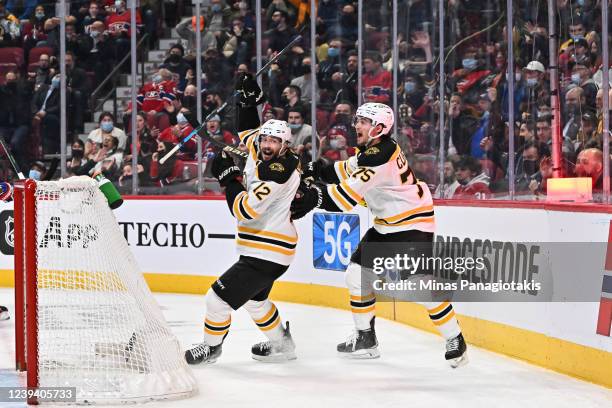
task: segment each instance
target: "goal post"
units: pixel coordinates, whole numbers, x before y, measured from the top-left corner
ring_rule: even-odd
[[[113,404],[189,397],[197,392],[196,380],[185,361],[179,342],[172,333],[142,275],[106,199],[99,189],[96,181],[88,177],[75,177],[58,181],[38,182],[27,180],[16,185],[14,206],[15,266],[16,369],[27,370],[27,387],[75,387],[77,403]],[[38,403],[34,398],[28,403]]]

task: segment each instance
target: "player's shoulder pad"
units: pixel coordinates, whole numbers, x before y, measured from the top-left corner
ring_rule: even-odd
[[[357,163],[358,167],[374,167],[382,165],[389,161],[397,149],[397,143],[390,138],[385,138],[380,143],[361,150],[357,155]]]
[[[292,153],[288,153],[281,157],[266,161],[260,161],[258,164],[258,176],[261,181],[271,181],[280,184],[286,183],[293,174],[293,173],[298,167],[300,162],[298,157]]]

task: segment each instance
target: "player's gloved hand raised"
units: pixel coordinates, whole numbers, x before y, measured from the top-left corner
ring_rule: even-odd
[[[313,184],[308,186],[303,182],[301,182],[296,195],[290,207],[291,213],[291,219],[296,220],[302,218],[315,208],[319,208],[322,203],[322,192],[321,188],[325,188],[324,185]]]
[[[221,186],[225,187],[232,181],[241,176],[242,172],[241,172],[239,167],[235,165],[234,161],[229,155],[222,151],[217,154],[213,160],[211,170],[213,175],[219,182]]]
[[[265,96],[254,77],[249,73],[241,73],[238,78],[235,90],[238,92],[239,96],[238,102],[241,107],[254,107],[265,101]]]

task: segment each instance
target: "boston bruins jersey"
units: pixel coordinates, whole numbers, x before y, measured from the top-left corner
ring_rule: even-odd
[[[237,248],[240,255],[248,256],[266,260],[283,265],[289,265],[293,259],[295,252],[298,238],[296,229],[290,217],[290,205],[294,198],[300,182],[299,165],[298,157],[289,152],[280,158],[276,158],[269,161],[263,161],[258,158],[258,147],[255,142],[258,135],[258,130],[244,131],[239,135],[241,140],[249,149],[249,154],[244,171],[244,179],[246,190],[239,193],[230,206],[230,211],[238,220]]]
[[[362,151],[347,160],[334,163],[334,167],[339,183],[328,185],[324,195],[324,208],[329,209],[334,207],[342,211],[348,211],[363,200],[375,217],[373,226],[379,233],[384,234],[410,230],[433,232],[435,227],[434,218],[433,200],[427,185],[417,180],[399,146],[391,138],[385,138],[381,142]]]

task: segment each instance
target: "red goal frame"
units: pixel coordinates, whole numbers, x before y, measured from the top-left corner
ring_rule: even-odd
[[[21,371],[27,371],[27,388],[38,388],[38,340],[37,321],[38,317],[37,286],[37,238],[36,223],[37,219],[35,194],[37,185],[34,180],[28,180],[16,182],[14,192],[14,246],[15,312],[15,330],[16,370]],[[35,397],[27,399],[28,404],[37,404]]]

